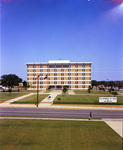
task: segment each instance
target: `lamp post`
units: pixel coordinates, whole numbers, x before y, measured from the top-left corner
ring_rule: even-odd
[[[107,89],[108,87],[108,81],[109,79],[107,77]]]
[[[38,75],[37,78],[37,108],[38,106],[38,92],[39,80],[39,76],[41,75]]]

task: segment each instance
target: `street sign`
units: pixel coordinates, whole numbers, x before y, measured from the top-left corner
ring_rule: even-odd
[[[117,97],[99,97],[99,103],[117,103]]]

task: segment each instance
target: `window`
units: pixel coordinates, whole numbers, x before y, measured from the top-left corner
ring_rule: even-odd
[[[64,69],[61,69],[61,72],[64,72]]]
[[[33,68],[33,72],[36,72],[35,68],[34,70]]]
[[[64,77],[61,77],[61,80],[64,80]]]
[[[49,64],[49,68],[55,68],[55,64]]]
[[[85,80],[85,77],[82,77],[82,80]]]
[[[56,68],[62,68],[62,65],[60,64],[56,64]]]
[[[71,77],[68,77],[68,80],[71,80]]]
[[[40,72],[43,72],[43,69],[40,69]]]
[[[57,81],[54,81],[54,84],[57,84]]]
[[[85,72],[85,69],[82,69],[83,72]]]
[[[75,84],[78,84],[78,81],[75,81]]]
[[[64,76],[64,73],[61,73],[61,76]]]
[[[57,76],[57,73],[54,73],[54,76]]]
[[[75,77],[75,80],[78,80],[78,77]]]
[[[85,76],[85,73],[82,73],[82,76]]]
[[[85,68],[85,64],[83,64],[82,67]]]
[[[82,88],[85,88],[85,85],[82,85]]]
[[[36,73],[33,73],[33,76],[36,76]]]
[[[61,81],[61,84],[64,84],[64,81]]]
[[[71,76],[71,73],[68,73],[68,76]]]
[[[82,81],[82,84],[85,84],[85,81]]]
[[[75,85],[75,88],[78,88],[78,85]]]
[[[36,65],[33,65],[33,68],[36,68]]]
[[[63,64],[63,68],[69,68],[69,64]]]
[[[71,81],[68,81],[68,84],[71,84]]]

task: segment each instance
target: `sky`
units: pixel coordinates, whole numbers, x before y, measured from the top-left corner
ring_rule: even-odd
[[[0,34],[1,62],[1,75],[6,74],[15,74],[24,80],[26,80],[26,63],[31,62],[47,62],[50,60],[70,60],[70,62],[92,62],[92,80],[98,80],[96,81],[106,80],[123,80],[123,0],[1,0],[0,7]]]

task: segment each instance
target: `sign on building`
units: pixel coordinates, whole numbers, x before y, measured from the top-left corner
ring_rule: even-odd
[[[99,103],[117,103],[117,97],[99,97]]]

